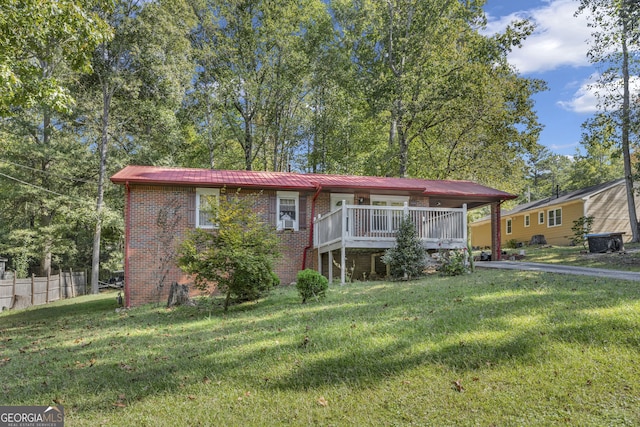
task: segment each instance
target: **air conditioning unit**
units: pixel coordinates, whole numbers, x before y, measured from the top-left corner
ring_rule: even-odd
[[[288,230],[293,230],[295,225],[295,221],[293,220],[284,220],[282,221],[283,225],[283,229]]]

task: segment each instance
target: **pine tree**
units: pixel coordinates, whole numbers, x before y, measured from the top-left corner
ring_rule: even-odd
[[[396,236],[396,247],[387,250],[381,260],[390,266],[390,273],[393,278],[408,280],[421,275],[425,266],[425,251],[418,237],[415,225],[407,215],[400,224]]]

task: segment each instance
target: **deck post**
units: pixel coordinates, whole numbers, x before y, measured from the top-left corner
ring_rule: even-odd
[[[330,285],[333,281],[333,252],[334,251],[330,250],[328,252],[328,267],[329,283]]]
[[[501,206],[501,202],[496,202],[491,204],[491,252],[491,261],[501,261]]]
[[[467,205],[466,203],[462,205],[463,211],[463,237],[465,244],[465,245],[469,246],[468,233],[467,212]],[[471,254],[468,255],[471,256]]]
[[[348,221],[347,213],[346,202],[347,201],[343,200],[342,205],[342,221],[341,244],[341,285],[345,285],[346,261],[346,244],[345,240],[347,231],[347,219]]]

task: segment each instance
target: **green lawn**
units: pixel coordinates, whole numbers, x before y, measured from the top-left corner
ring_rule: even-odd
[[[279,288],[269,299],[232,308],[226,315],[218,305],[203,300],[198,307],[170,310],[152,305],[117,313],[115,294],[83,297],[28,310],[0,313],[0,405],[64,405],[68,426],[190,426],[333,425],[338,426],[479,425],[483,426],[558,425],[640,425],[640,284],[630,282],[537,273],[490,270],[453,278],[433,277],[410,283],[369,282],[330,287],[327,300],[300,305],[294,287]]]
[[[506,260],[510,254],[519,254],[521,250],[525,251],[525,258],[521,261],[563,264],[577,266],[601,268],[640,272],[640,245],[636,244],[628,243],[625,246],[626,252],[603,253],[590,253],[582,246],[530,246],[519,249],[505,249],[508,254],[505,258]]]

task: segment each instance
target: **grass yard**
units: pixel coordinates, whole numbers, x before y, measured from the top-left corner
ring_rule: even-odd
[[[259,426],[264,425],[405,426],[636,425],[640,424],[640,283],[537,273],[490,270],[453,278],[433,277],[410,283],[369,282],[330,287],[327,300],[301,305],[294,287],[279,288],[269,299],[234,307],[225,315],[216,301],[202,300],[199,306],[169,310],[151,305],[117,313],[115,294],[82,297],[28,310],[0,313],[0,405],[64,405],[68,426]]]
[[[526,255],[522,261],[561,264],[576,266],[601,268],[640,272],[640,244],[626,243],[625,246],[626,252],[600,253],[589,253],[583,246],[526,246],[521,249],[512,249],[504,248],[508,255],[503,258],[508,259],[509,254],[518,254],[520,250],[524,250]]]

